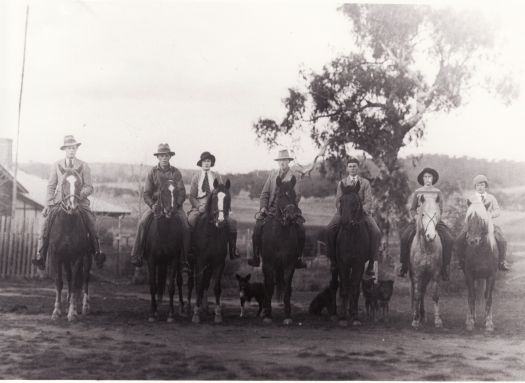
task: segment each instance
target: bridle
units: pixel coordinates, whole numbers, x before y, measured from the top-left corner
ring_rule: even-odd
[[[80,196],[76,194],[72,193],[67,193],[69,194],[64,193],[64,181],[67,181],[67,177],[63,176],[61,186],[63,194],[62,192],[62,198],[59,204],[61,209],[68,214],[72,214],[75,209],[71,208],[68,204],[67,202],[72,198],[77,200],[77,202],[80,202],[81,200]],[[67,171],[71,173],[75,176],[75,181],[80,179],[80,190],[82,187],[82,178],[76,170],[72,169]]]
[[[359,198],[358,199],[358,207],[355,209],[359,217],[356,220],[356,217],[351,217],[354,219],[345,222],[343,219],[340,224],[344,227],[348,226],[352,228],[352,227],[356,227],[363,219],[362,208],[362,204]],[[339,213],[341,217],[343,217],[342,204],[340,204],[339,209]]]

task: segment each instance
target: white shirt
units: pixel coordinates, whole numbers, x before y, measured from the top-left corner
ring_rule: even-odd
[[[201,170],[198,181],[198,192],[197,196],[198,198],[202,198],[206,196],[206,194],[202,189],[202,187],[205,175],[207,174],[208,183],[211,191],[213,188],[213,183],[215,179],[211,171],[207,171]]]

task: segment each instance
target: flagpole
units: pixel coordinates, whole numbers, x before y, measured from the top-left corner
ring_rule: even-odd
[[[14,174],[12,194],[12,204],[11,219],[12,217],[11,226],[12,232],[15,232],[16,224],[15,226],[16,217],[16,206],[17,184],[18,162],[19,144],[20,130],[21,112],[22,98],[24,77],[25,65],[26,50],[27,38],[28,20],[29,12],[29,4],[26,7],[26,16],[24,36],[23,58],[22,63],[21,82],[20,87],[18,109],[18,121],[17,126],[16,151],[14,167]]]

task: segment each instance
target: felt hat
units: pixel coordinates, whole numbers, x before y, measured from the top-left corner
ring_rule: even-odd
[[[424,185],[423,177],[425,173],[431,174],[433,177],[432,183],[433,185],[437,182],[439,178],[439,174],[435,169],[431,168],[424,168],[419,174],[417,178],[417,180],[420,185]]]
[[[201,167],[202,165],[202,161],[207,160],[211,160],[211,167],[213,167],[216,159],[214,155],[207,151],[204,151],[200,156],[200,158],[198,162],[197,161],[197,166]]]
[[[167,143],[160,143],[158,146],[157,152],[153,154],[155,155],[153,156],[157,156],[161,154],[168,154],[171,156],[175,155],[175,152],[172,151]]]
[[[293,160],[293,159],[290,155],[288,150],[286,149],[282,150],[279,150],[278,153],[277,158],[273,159],[276,161],[283,160]]]
[[[76,141],[73,135],[68,135],[64,136],[64,142],[62,146],[60,148],[61,150],[65,150],[65,148],[73,146],[77,147],[81,145],[81,143]]]
[[[484,182],[485,182],[487,188],[488,186],[488,178],[484,175],[478,175],[474,177],[473,182],[474,186],[479,183]]]

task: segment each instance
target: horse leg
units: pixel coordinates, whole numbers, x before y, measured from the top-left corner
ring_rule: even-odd
[[[203,272],[204,271],[202,267],[198,262],[195,269],[196,278],[195,279],[196,301],[195,306],[193,312],[192,322],[197,324],[200,323],[200,312],[203,296],[203,281],[204,277]]]
[[[348,316],[349,294],[349,283],[350,285],[349,276],[349,271],[343,268],[339,268],[340,272],[340,281],[339,292],[340,302],[338,306],[339,312],[339,325],[343,327],[348,327]]]
[[[82,312],[83,315],[86,315],[90,313],[90,307],[89,286],[90,272],[92,261],[92,257],[88,255],[89,256],[84,256],[82,273],[83,273],[82,289],[83,293]]]
[[[421,285],[420,287],[421,282],[419,276],[420,275],[412,275],[411,279],[412,305],[413,318],[411,326],[416,329],[420,327],[421,317],[420,318],[421,312],[420,313],[421,300]]]
[[[217,268],[213,273],[214,283],[215,305],[214,316],[214,322],[218,324],[223,322],[222,321],[221,302],[220,301],[222,289],[221,288],[221,280],[224,268],[224,263]]]
[[[190,265],[190,271],[188,272],[187,293],[187,298],[186,315],[190,317],[191,311],[191,300],[194,287],[195,284],[194,269],[193,265]],[[182,281],[182,277],[181,275],[181,279]],[[183,315],[183,313],[180,314]]]
[[[55,272],[56,273],[55,280],[55,294],[56,292],[54,308],[51,318],[56,321],[62,314],[62,292],[63,284],[62,271],[62,267],[61,262],[57,261],[57,264]]]
[[[157,268],[153,260],[149,258],[148,263],[148,276],[150,288],[150,315],[148,319],[149,322],[154,322],[158,318],[156,297],[157,291],[156,276],[157,278]],[[151,253],[150,258],[153,258],[153,255]]]
[[[494,330],[493,316],[492,305],[492,298],[495,282],[495,276],[491,276],[493,277],[488,278],[486,282],[485,297],[485,330],[488,332],[493,332]]]
[[[349,284],[350,284],[349,297],[349,303],[350,317],[352,321],[352,325],[355,326],[362,325],[358,318],[358,301],[359,299],[361,282],[364,271],[364,262],[354,262],[356,263],[352,266]],[[372,302],[372,315],[375,320],[375,312],[377,308],[377,302]]]
[[[64,262],[63,265],[65,271],[67,284],[68,285],[67,298],[67,303],[68,305],[71,299],[72,289],[72,275],[71,264],[68,262]]]
[[[420,317],[420,321],[425,322],[426,322],[425,301],[425,297],[427,288],[429,281],[427,278],[423,278],[420,285],[420,303],[419,307]]]
[[[285,287],[283,301],[284,299],[284,313],[285,318],[283,324],[286,325],[290,325],[294,322],[291,317],[291,305],[292,283],[293,277],[295,269],[295,262],[292,266],[287,268],[284,272],[284,279]]]
[[[475,322],[474,317],[475,319],[475,289],[474,280],[472,276],[465,274],[467,287],[468,291],[468,308],[466,320],[466,327],[467,331],[473,331]]]
[[[433,290],[433,296],[432,296],[434,304],[434,324],[436,328],[442,328],[443,324],[442,320],[440,316],[439,302],[440,292],[440,285],[438,279],[436,279],[440,277],[438,277],[432,282],[434,283]]]
[[[174,305],[175,283],[175,279],[176,269],[175,262],[172,261],[170,265],[169,264],[168,274],[168,278],[169,278],[168,282],[169,304],[169,310],[167,320],[168,323],[172,323],[174,319]]]
[[[271,270],[269,266],[265,267],[265,263],[263,262],[264,285],[265,293],[264,302],[263,321],[266,323],[272,323],[272,299],[274,291],[275,285],[275,279],[273,270]]]
[[[82,267],[81,267],[83,259],[81,258],[74,263],[71,272],[72,277],[70,285],[71,289],[69,304],[69,308],[67,317],[69,322],[75,321],[78,315],[77,308],[77,302],[80,294],[82,274]]]

